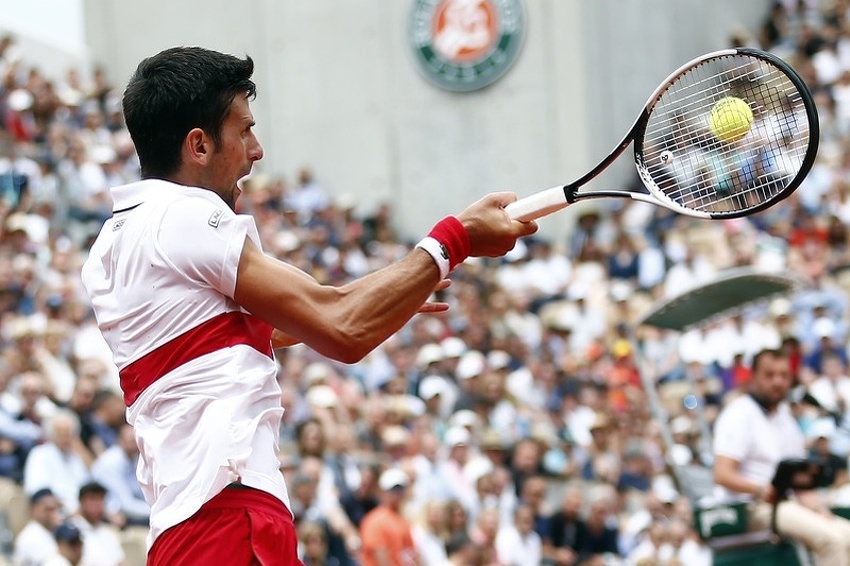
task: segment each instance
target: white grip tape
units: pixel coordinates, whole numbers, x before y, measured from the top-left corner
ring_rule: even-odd
[[[509,216],[514,220],[525,221],[533,220],[547,215],[567,207],[570,203],[566,201],[563,186],[559,186],[544,190],[529,196],[520,199],[507,205],[505,209]]]

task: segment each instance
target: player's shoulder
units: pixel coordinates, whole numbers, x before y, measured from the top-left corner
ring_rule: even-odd
[[[175,222],[189,227],[205,225],[212,228],[216,228],[237,216],[219,196],[210,190],[190,187],[181,187],[175,190],[164,207],[163,218],[164,223]]]

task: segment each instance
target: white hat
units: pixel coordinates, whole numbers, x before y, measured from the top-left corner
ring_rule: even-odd
[[[836,329],[836,325],[832,319],[824,317],[820,317],[814,321],[812,328],[815,335],[819,338],[833,338]]]
[[[668,454],[668,459],[673,466],[687,466],[693,459],[693,452],[689,446],[682,444],[675,444],[670,447]],[[661,493],[658,493],[660,498]]]
[[[578,312],[574,305],[570,304],[558,305],[552,309],[551,314],[548,318],[548,326],[555,331],[562,332],[573,331],[579,316]]]
[[[101,165],[113,163],[117,159],[118,155],[116,151],[111,146],[105,145],[97,145],[91,149],[90,154],[91,157],[94,162]]]
[[[624,301],[630,298],[633,292],[630,284],[622,280],[616,280],[612,282],[609,290],[611,297],[615,302]]]
[[[306,394],[306,398],[309,403],[318,407],[329,408],[336,406],[338,400],[338,396],[332,388],[326,385],[315,385],[308,390]]]
[[[662,503],[674,503],[679,498],[679,494],[671,478],[667,474],[662,474],[655,477],[652,482],[652,491]]]
[[[497,370],[504,369],[509,366],[511,358],[509,354],[502,350],[491,350],[487,356],[487,364],[491,370]]]
[[[28,222],[26,213],[16,212],[8,216],[5,223],[5,230],[9,233],[20,231],[27,233],[27,228]]]
[[[449,336],[441,341],[440,345],[442,349],[444,358],[460,358],[467,350],[467,346],[461,338],[453,336]]]
[[[20,112],[28,109],[33,105],[34,99],[33,95],[27,90],[22,88],[18,88],[10,92],[7,99],[7,104],[10,110]]]
[[[474,485],[479,479],[493,472],[494,466],[491,460],[485,457],[476,457],[467,462],[463,469],[463,475],[465,479]]]
[[[418,391],[421,398],[428,401],[437,395],[445,395],[448,390],[448,385],[443,377],[435,375],[431,375],[426,377],[420,382]]]
[[[485,359],[483,354],[477,350],[470,350],[463,354],[457,365],[456,372],[456,378],[463,380],[468,379],[481,374],[485,368]]]
[[[447,430],[444,437],[444,443],[448,446],[452,448],[456,446],[468,445],[470,441],[470,433],[466,428],[459,426],[453,426]]]
[[[429,343],[422,346],[417,353],[416,362],[417,367],[421,369],[427,368],[430,364],[438,362],[443,360],[444,356],[442,347],[438,344],[434,343]]]
[[[479,422],[478,415],[471,410],[467,409],[463,409],[455,412],[449,419],[449,426],[452,427],[458,426],[459,427],[469,427],[476,426]]]
[[[586,299],[588,295],[588,285],[583,281],[577,280],[570,284],[567,291],[568,297],[572,301]]]
[[[770,303],[769,312],[775,318],[783,316],[787,316],[791,313],[792,307],[791,301],[786,298],[782,297],[774,300]]]
[[[670,423],[670,429],[673,434],[683,434],[692,432],[693,428],[693,424],[691,420],[688,416],[684,415],[680,415],[672,420]]]
[[[406,445],[410,438],[410,433],[402,425],[392,425],[386,427],[383,431],[381,437],[382,443],[386,446],[393,446]]]
[[[400,487],[405,488],[409,483],[409,478],[405,472],[398,468],[389,468],[381,474],[378,484],[380,489],[386,491],[392,490],[393,488]]]
[[[331,375],[331,368],[326,362],[313,362],[305,367],[302,373],[302,381],[304,386],[308,388],[321,382],[325,382]]]
[[[810,424],[806,432],[807,438],[811,441],[816,440],[820,438],[831,439],[836,430],[836,426],[834,420],[826,418],[819,418]]]

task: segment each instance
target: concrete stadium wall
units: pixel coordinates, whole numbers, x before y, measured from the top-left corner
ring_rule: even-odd
[[[415,66],[406,37],[411,2],[399,0],[206,0],[202,2],[86,0],[86,34],[95,61],[105,65],[114,84],[123,84],[141,58],[172,45],[200,45],[239,55],[248,53],[256,60],[259,95],[253,106],[266,155],[259,169],[292,179],[299,166],[309,164],[330,194],[350,193],[360,201],[358,212],[370,212],[380,201],[391,201],[403,233],[415,239],[442,215],[456,211],[491,190],[513,190],[521,195],[569,181],[585,172],[618,142],[655,86],[677,66],[700,53],[727,47],[729,32],[740,25],[754,31],[767,10],[768,0],[524,0],[527,22],[525,43],[515,65],[502,79],[482,90],[463,94],[442,91],[425,80]],[[543,232],[559,239],[566,231],[575,211],[542,221]],[[605,179],[616,187],[632,174],[628,158]]]

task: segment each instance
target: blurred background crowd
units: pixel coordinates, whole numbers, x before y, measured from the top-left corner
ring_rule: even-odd
[[[698,423],[710,425],[720,406],[746,388],[751,356],[764,347],[784,348],[793,356],[796,379],[823,407],[794,405],[813,452],[829,455],[837,470],[830,493],[836,505],[848,505],[847,460],[850,449],[848,347],[850,259],[850,2],[777,1],[758,30],[734,30],[729,44],[761,47],[783,57],[804,77],[818,102],[822,145],[816,165],[802,187],[786,201],[754,217],[718,222],[695,221],[640,202],[608,202],[584,209],[566,240],[531,237],[500,260],[469,260],[452,274],[452,286],[438,295],[452,306],[445,316],[420,315],[360,363],[341,366],[300,345],[276,351],[285,417],[281,425],[281,471],[287,479],[306,565],[359,564],[363,538],[374,539],[381,508],[396,509],[410,527],[421,565],[710,564],[710,554],[694,532],[690,502],[670,472],[670,462],[711,467],[711,454]],[[138,179],[138,163],[121,115],[121,88],[97,70],[69,70],[64,77],[44,77],[10,36],[0,39],[0,489],[0,563],[41,564],[59,551],[86,565],[142,564],[147,508],[134,477],[135,448],[111,358],[80,287],[79,270],[90,242],[112,210],[108,187]],[[402,258],[418,238],[393,222],[392,202],[368,212],[305,166],[287,178],[257,174],[246,180],[239,207],[255,217],[266,250],[330,284],[341,284]],[[806,285],[791,295],[682,334],[644,327],[631,337],[632,322],[652,305],[711,280],[726,269],[747,266],[797,276]],[[654,420],[638,368],[638,356],[671,419],[666,425]],[[669,425],[677,450],[665,451],[660,427]]]

